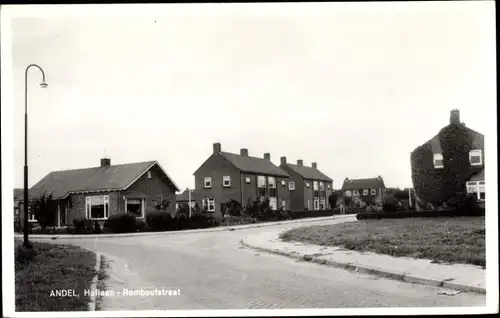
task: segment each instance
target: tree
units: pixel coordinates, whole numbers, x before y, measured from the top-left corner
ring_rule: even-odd
[[[332,208],[335,208],[336,206],[337,201],[341,196],[341,192],[337,190],[335,191],[333,191],[328,198],[329,203]]]
[[[39,198],[32,202],[31,207],[34,214],[43,231],[45,231],[46,227],[53,224],[56,215],[57,209],[57,204],[52,195],[45,192],[46,193],[41,194]]]

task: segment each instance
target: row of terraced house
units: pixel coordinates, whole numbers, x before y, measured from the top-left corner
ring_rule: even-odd
[[[56,202],[57,210],[53,224],[59,226],[72,223],[75,218],[89,218],[103,223],[110,215],[118,213],[131,213],[143,219],[149,211],[154,211],[159,204],[166,206],[166,211],[174,215],[181,204],[199,205],[201,209],[216,216],[222,216],[225,204],[234,201],[244,206],[251,201],[261,198],[268,198],[273,209],[285,209],[289,211],[306,210],[319,210],[333,208],[328,199],[333,191],[333,180],[318,169],[318,165],[314,162],[307,167],[301,158],[294,163],[288,162],[286,157],[281,157],[279,166],[273,164],[270,153],[265,153],[258,157],[249,155],[248,149],[244,148],[238,153],[224,152],[220,143],[214,143],[212,153],[194,173],[195,188],[176,195],[181,190],[161,165],[157,161],[112,165],[109,158],[101,159],[99,167],[51,172],[28,190],[30,200],[38,199],[43,193],[51,193]],[[484,136],[468,128],[472,149],[469,154],[470,160],[471,178],[466,183],[468,193],[477,193],[478,201],[485,201],[484,177]],[[341,189],[342,195],[355,197],[370,196],[379,201],[383,199],[385,194],[385,186],[381,176],[375,178],[351,180],[346,178]],[[435,137],[428,142],[432,147],[431,159],[434,163],[434,169],[443,169],[443,157],[439,138]],[[15,215],[22,220],[22,191],[14,189]],[[449,124],[460,123],[458,110],[452,110]],[[29,221],[36,222],[34,215],[29,213]]]

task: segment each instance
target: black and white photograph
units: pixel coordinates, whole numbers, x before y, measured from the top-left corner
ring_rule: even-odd
[[[421,315],[498,313],[498,231],[496,23],[494,1],[388,1],[384,2],[212,3],[1,5],[2,308],[5,317],[93,317]]]

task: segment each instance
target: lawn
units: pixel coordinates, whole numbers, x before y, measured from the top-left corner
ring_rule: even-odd
[[[16,257],[15,266],[15,301],[16,311],[24,311],[28,312],[39,311],[88,311],[89,296],[84,296],[83,289],[90,289],[92,280],[95,274],[96,257],[94,253],[75,246],[33,242],[35,253],[31,260],[19,240],[15,240]],[[54,297],[50,295],[52,291],[73,289],[79,297]]]
[[[416,218],[398,219],[364,220],[325,226],[313,226],[294,229],[282,234],[281,238],[285,241],[295,241],[326,246],[338,246],[357,251],[368,251],[395,256],[428,259],[439,262],[473,264],[485,267],[485,217],[466,217],[444,218]]]

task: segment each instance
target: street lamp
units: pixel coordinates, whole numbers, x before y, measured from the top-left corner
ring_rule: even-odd
[[[24,178],[24,247],[30,247],[28,240],[28,179],[28,164],[27,149],[28,137],[27,139],[28,131],[28,126],[27,103],[28,105],[27,98],[28,94],[27,93],[27,79],[28,71],[30,67],[36,67],[41,71],[42,75],[42,83],[40,83],[40,88],[46,88],[48,85],[45,79],[45,74],[41,67],[35,64],[31,64],[26,67],[25,73],[25,155]]]

